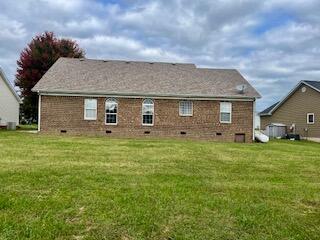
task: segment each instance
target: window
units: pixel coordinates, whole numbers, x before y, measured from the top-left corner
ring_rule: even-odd
[[[145,99],[142,104],[142,125],[148,125],[152,126],[153,124],[154,108],[154,104],[152,100],[150,99]]]
[[[179,115],[182,116],[192,116],[193,114],[193,105],[192,101],[180,101],[179,106]]]
[[[232,103],[228,102],[220,102],[220,122],[223,123],[231,123],[232,106]]]
[[[87,120],[96,120],[97,118],[97,99],[85,99],[84,106],[84,119]]]
[[[117,114],[118,104],[116,100],[112,98],[108,99],[107,98],[105,105],[106,114],[105,119],[107,125],[116,125],[117,123]]]
[[[315,118],[314,113],[307,113],[307,124],[314,124],[315,122]]]

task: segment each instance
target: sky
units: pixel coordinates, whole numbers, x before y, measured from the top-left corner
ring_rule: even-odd
[[[266,1],[256,0],[156,0],[152,1],[140,0],[35,0],[0,0],[0,66],[5,72],[9,80],[13,82],[17,66],[16,62],[20,53],[32,39],[35,35],[48,31],[52,31],[59,37],[75,39],[85,51],[87,58],[102,59],[114,59],[152,61],[187,62],[195,63],[199,67],[222,68],[236,68],[259,91],[263,98],[257,101],[257,109],[262,110],[283,97],[294,86],[301,80],[320,80],[320,0],[270,0]]]

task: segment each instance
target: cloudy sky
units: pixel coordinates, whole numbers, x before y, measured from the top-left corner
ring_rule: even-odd
[[[256,0],[157,0],[153,1],[135,0],[111,1],[77,0],[23,0],[19,1],[0,0],[0,65],[4,70],[10,80],[14,82],[14,76],[16,69],[16,62],[20,53],[34,35],[47,31],[53,31],[57,36],[75,39],[86,52],[86,58],[184,62],[192,62],[201,67],[224,68],[236,68],[256,87],[263,97],[258,103],[258,111],[280,98],[301,79],[320,80],[320,2],[316,0],[270,0],[266,1]]]

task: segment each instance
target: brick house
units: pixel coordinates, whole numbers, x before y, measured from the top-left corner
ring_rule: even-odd
[[[87,134],[123,137],[146,137],[193,138],[226,141],[235,141],[252,142],[253,137],[254,123],[255,100],[260,97],[259,93],[249,84],[237,70],[229,69],[212,69],[198,68],[193,64],[164,63],[148,62],[80,59],[60,58],[47,72],[32,90],[39,94],[39,131],[46,133],[81,134]]]

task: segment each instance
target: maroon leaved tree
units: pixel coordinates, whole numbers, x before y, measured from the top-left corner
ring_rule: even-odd
[[[21,91],[21,95],[23,99],[23,103],[21,107],[21,111],[24,117],[33,121],[37,120],[38,104],[37,97],[37,93],[33,93],[31,90],[46,72],[55,62],[60,57],[83,58],[85,54],[83,50],[79,48],[78,44],[74,41],[69,39],[59,39],[51,32],[46,32],[39,35],[34,38],[21,53],[20,58],[17,62],[18,66],[17,71],[15,85],[19,87]]]

